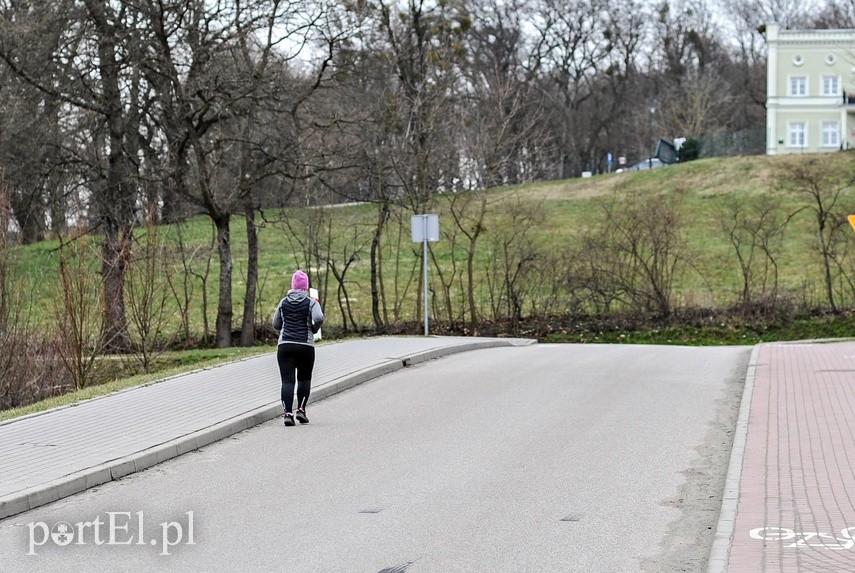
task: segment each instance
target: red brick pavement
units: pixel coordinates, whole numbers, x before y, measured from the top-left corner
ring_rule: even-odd
[[[756,366],[735,523],[727,570],[731,573],[788,572],[855,572],[855,342],[808,344],[768,344],[760,347]]]

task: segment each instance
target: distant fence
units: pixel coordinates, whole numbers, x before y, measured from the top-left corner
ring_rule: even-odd
[[[764,128],[754,128],[733,132],[720,132],[706,135],[699,138],[701,144],[700,157],[711,157],[741,155],[764,154],[766,150],[766,136]]]

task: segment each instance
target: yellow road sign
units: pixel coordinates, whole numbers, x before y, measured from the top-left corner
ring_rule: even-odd
[[[855,215],[849,215],[848,218],[848,220],[851,226],[855,229]]]

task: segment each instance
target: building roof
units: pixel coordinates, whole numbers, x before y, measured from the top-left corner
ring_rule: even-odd
[[[846,44],[855,45],[855,29],[821,29],[815,30],[793,29],[781,29],[778,24],[773,23],[766,26],[766,37],[767,43],[789,44],[788,43],[808,44],[812,43],[833,44],[841,43]]]

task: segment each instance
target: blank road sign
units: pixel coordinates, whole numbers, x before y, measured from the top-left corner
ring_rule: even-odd
[[[413,242],[422,242],[426,239],[429,242],[435,242],[439,240],[439,217],[435,214],[425,214],[421,215],[413,215],[411,218],[411,233]]]

